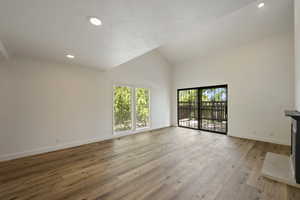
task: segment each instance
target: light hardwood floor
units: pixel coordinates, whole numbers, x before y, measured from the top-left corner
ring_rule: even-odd
[[[17,200],[21,199],[40,200],[52,200],[61,199],[68,200],[113,199],[160,200],[171,199],[192,200],[196,199],[211,200],[246,200],[250,199],[287,200],[300,200],[300,190],[262,178],[260,172],[264,157],[267,151],[284,154],[290,153],[288,147],[266,143],[228,137],[223,135],[202,132],[179,128],[168,128],[160,130],[82,146],[61,151],[0,163],[0,200]]]

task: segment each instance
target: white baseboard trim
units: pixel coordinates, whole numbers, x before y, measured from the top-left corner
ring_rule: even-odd
[[[6,161],[21,158],[30,156],[37,155],[50,152],[61,150],[74,147],[101,141],[109,139],[103,138],[93,138],[95,139],[90,139],[82,141],[78,141],[69,143],[62,144],[54,146],[50,146],[32,150],[28,151],[20,152],[18,153],[8,154],[0,156],[0,161]]]
[[[130,135],[137,134],[144,132],[156,131],[162,129],[172,127],[177,127],[173,125],[170,126],[166,126],[158,128],[150,129],[143,130],[139,132],[129,133],[128,134],[112,135],[111,134],[111,137],[104,138],[106,137],[99,138],[95,138],[82,141],[78,141],[59,145],[46,147],[17,153],[9,154],[4,155],[0,156],[0,162],[5,161],[12,160],[25,157],[42,154],[46,153],[65,149],[79,146],[92,143],[99,142],[112,139],[119,138]],[[291,145],[286,142],[278,141],[278,140],[270,138],[261,137],[245,135],[241,136],[232,135],[228,134],[228,136],[233,137],[247,139],[266,142],[283,145],[287,145],[289,146]]]
[[[276,144],[289,146],[291,145],[287,142],[283,142],[276,139],[263,137],[244,135],[240,136],[232,135],[228,134],[228,136],[238,138],[253,140],[258,141],[266,142]]]
[[[170,127],[171,126],[166,126],[160,128],[148,129],[142,130],[138,132],[129,133],[125,134],[115,135],[112,134],[111,137],[94,138],[82,141],[77,141],[69,143],[62,144],[54,146],[50,146],[36,149],[27,151],[9,154],[3,155],[0,156],[0,162],[12,160],[20,158],[42,154],[60,150],[69,149],[67,148],[77,147],[82,145],[94,143],[112,139],[119,138],[130,135],[138,134],[138,133],[154,131]]]
[[[228,133],[227,136],[232,137],[246,139],[265,142],[276,144],[290,146],[291,144],[285,141],[285,142],[280,141],[276,139],[271,138],[261,137],[250,135],[245,135],[239,136],[241,135],[235,135]],[[178,126],[173,124],[172,127],[178,127]],[[205,132],[207,131],[200,130],[198,131]]]

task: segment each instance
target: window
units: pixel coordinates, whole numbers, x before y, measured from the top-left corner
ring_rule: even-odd
[[[150,127],[149,126],[150,109],[149,102],[150,98],[149,97],[149,89],[143,88],[137,88],[135,89],[135,93],[136,113],[136,127],[137,129]]]
[[[222,85],[218,86],[202,87],[197,88],[181,89],[178,90],[178,126],[183,127],[208,131],[222,133],[226,134],[227,132],[227,85]]]
[[[116,86],[118,87],[114,87],[114,130],[115,132],[131,130],[132,128],[132,90],[130,87],[122,86]]]
[[[150,126],[150,90],[146,88],[138,88],[126,86],[114,86],[113,90],[113,127],[114,133],[122,132],[127,131],[135,131],[140,129],[149,128]]]

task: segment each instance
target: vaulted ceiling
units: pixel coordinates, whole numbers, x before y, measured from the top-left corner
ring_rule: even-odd
[[[194,58],[202,57],[216,54],[228,49],[238,47],[245,44],[262,39],[274,34],[293,33],[293,0],[265,0],[265,7],[258,9],[256,1],[255,2],[244,7],[203,26],[191,28],[190,32],[186,32],[177,37],[177,39],[173,39],[161,46],[159,50],[169,61],[173,65],[179,64],[190,60]]]
[[[28,0],[24,1],[16,0],[0,0],[0,38],[10,56],[16,56],[36,58],[65,63],[71,62],[75,64],[102,69],[107,69],[117,66],[156,48],[172,63],[182,62],[194,56],[198,53],[204,54],[214,49],[252,40],[265,35],[284,30],[290,27],[292,11],[292,0],[266,0],[266,8],[259,10],[256,6],[258,1],[254,0],[169,0],[84,0]],[[102,20],[103,26],[95,27],[88,23],[88,16],[96,16]],[[70,60],[65,57],[66,53],[75,55],[75,59]]]

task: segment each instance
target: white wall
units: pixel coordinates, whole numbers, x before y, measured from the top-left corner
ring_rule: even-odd
[[[78,145],[101,140],[112,138],[112,84],[117,83],[134,84],[151,87],[152,129],[170,126],[170,104],[171,82],[170,67],[160,55],[155,50],[149,53],[119,67],[107,72],[102,72],[88,68],[69,65],[65,65],[21,59],[14,60],[0,63],[0,125],[1,129],[0,136],[0,160],[5,160]]]
[[[215,55],[204,58],[197,58],[187,63],[181,64],[175,67],[173,83],[173,99],[176,99],[176,93],[178,88],[183,88],[205,86],[223,84],[228,84],[229,89],[229,130],[227,134],[244,138],[249,138],[283,144],[289,144],[289,134],[290,128],[289,119],[284,116],[284,110],[293,108],[294,94],[294,82],[293,67],[294,63],[293,52],[293,34],[286,34],[269,37],[263,40],[252,43],[245,46]],[[173,107],[172,122],[175,126],[177,114],[176,102],[172,101]]]
[[[300,2],[299,0],[295,0],[294,4],[295,12],[294,11],[295,17],[295,100],[296,108],[299,112],[300,110]]]

